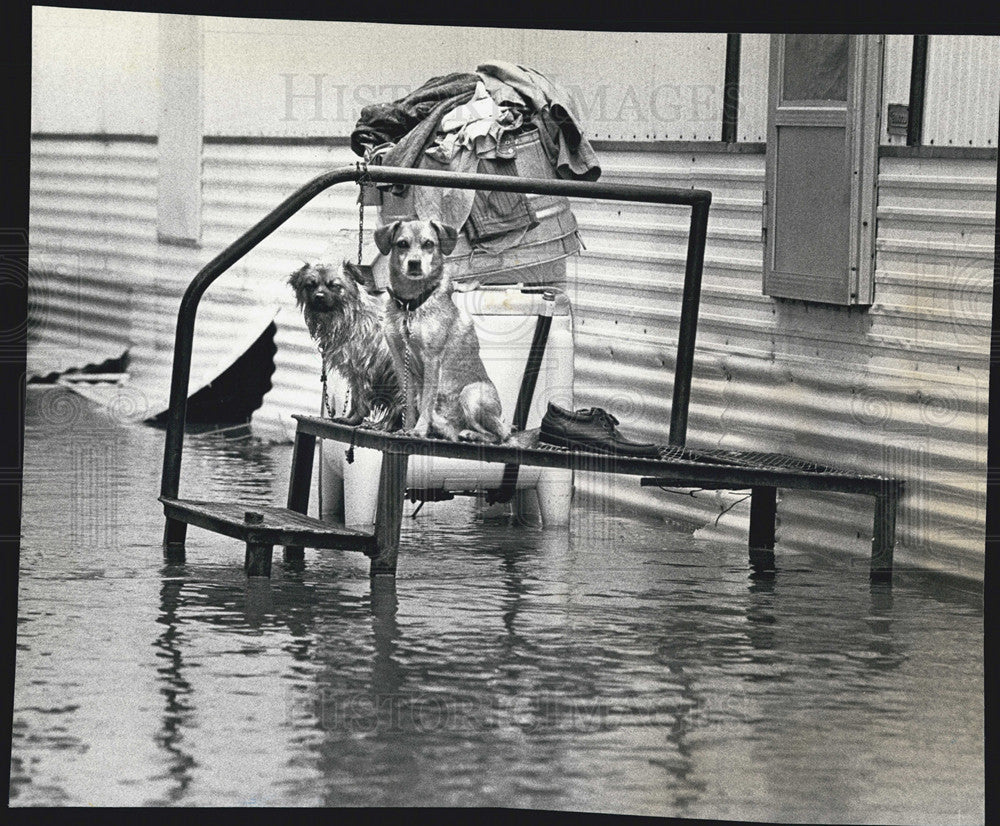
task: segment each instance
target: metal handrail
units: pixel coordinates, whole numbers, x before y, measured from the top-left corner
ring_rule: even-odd
[[[359,184],[397,184],[555,195],[595,199],[691,206],[691,212],[672,401],[669,440],[670,445],[683,446],[686,440],[687,418],[706,235],[711,193],[706,190],[476,174],[382,166],[366,167],[360,164],[328,171],[305,184],[203,267],[188,286],[180,303],[177,322],[161,483],[161,497],[178,497],[195,319],[199,302],[207,288],[222,274],[316,196],[333,185],[350,181]],[[168,545],[181,527],[168,518],[163,538]]]

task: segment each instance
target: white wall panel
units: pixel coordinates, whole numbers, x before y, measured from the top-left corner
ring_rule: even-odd
[[[890,135],[887,131],[888,107],[889,103],[908,105],[909,99],[913,39],[913,35],[886,35],[885,40],[883,64],[883,100],[880,130],[880,144],[885,145],[906,145],[906,135]]]
[[[157,128],[157,14],[33,6],[32,11],[32,49],[31,128],[33,132],[134,134],[155,136]]]
[[[928,60],[923,143],[943,146],[997,146],[998,126],[1000,119],[1000,37],[960,35],[930,35],[928,41]]]
[[[397,98],[434,76],[450,72],[472,72],[482,61],[505,60],[532,66],[564,86],[577,88],[589,136],[605,139],[719,139],[726,35],[585,32],[384,25],[312,21],[260,21],[211,18],[206,20],[206,132],[211,135],[348,136],[363,105]]]
[[[523,62],[557,79],[562,85],[579,87],[579,100],[586,109],[590,137],[617,140],[716,140],[720,139],[726,43],[726,34],[535,31],[526,41]]]
[[[473,71],[481,61],[500,59],[532,65],[564,85],[577,88],[589,137],[618,140],[717,140],[720,136],[725,34],[588,32],[205,17],[205,132],[212,136],[348,136],[364,104],[396,99],[433,76],[452,71]],[[156,135],[159,92],[157,14],[33,7],[32,131]],[[935,145],[996,146],[1000,91],[1000,38],[994,36],[930,35],[924,141]],[[739,136],[741,142],[765,139],[768,34],[743,34]],[[888,35],[885,64],[885,103],[907,103],[912,35]],[[887,136],[883,123],[881,143],[903,143],[904,138]]]
[[[159,15],[159,73],[160,81],[158,143],[159,150],[158,201],[158,236],[165,241],[197,244],[201,235],[202,152],[203,120],[203,43],[202,18],[188,15],[165,15]]]
[[[770,34],[743,34],[741,40],[740,83],[738,123],[737,135],[740,142],[766,142],[769,58],[770,52]]]

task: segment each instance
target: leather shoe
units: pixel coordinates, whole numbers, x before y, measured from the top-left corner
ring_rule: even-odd
[[[659,459],[658,447],[652,443],[639,443],[622,436],[617,430],[618,420],[611,414],[601,408],[595,407],[573,411],[566,410],[551,402],[542,420],[539,440],[545,443],[567,447],[640,458]]]

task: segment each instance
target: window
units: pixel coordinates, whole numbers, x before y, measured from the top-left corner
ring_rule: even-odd
[[[772,35],[770,68],[764,221],[764,293],[771,296],[845,305],[867,305],[873,301],[875,195],[881,88],[882,37],[827,34],[793,35]]]

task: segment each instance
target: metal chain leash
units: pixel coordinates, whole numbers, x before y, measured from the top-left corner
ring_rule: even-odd
[[[367,173],[367,165],[364,161],[357,165],[359,190],[358,233],[358,266],[362,265],[363,258],[365,187],[370,178]],[[325,418],[329,409],[327,361],[325,343],[321,340],[318,347],[321,357],[321,393],[320,418]],[[319,518],[322,518],[323,510],[322,498],[323,494],[323,439],[319,442],[318,495]],[[342,415],[346,417],[349,409],[350,401],[350,387],[346,387]],[[347,463],[353,463],[354,457],[353,442],[345,453]]]
[[[327,361],[324,343],[321,340],[318,347],[321,357],[321,377],[322,393],[320,415],[321,418],[325,418],[328,407],[328,390]]]
[[[364,212],[366,187],[374,184],[368,171],[368,167],[367,160],[368,154],[366,151],[366,158],[356,164],[357,176],[357,182],[359,186],[359,220],[358,243],[358,266],[362,265],[363,255],[364,219]]]
[[[320,414],[321,419],[326,417],[328,400],[327,395],[327,372],[325,347],[322,338],[317,345],[321,356],[321,378],[322,392]],[[323,439],[319,439],[318,449],[317,498],[318,518],[322,520],[323,514]]]
[[[366,181],[370,180],[367,171],[367,163],[363,161],[357,164],[359,192],[358,199],[358,248],[357,263],[359,267],[363,265],[364,217],[365,193]],[[345,458],[348,464],[352,464],[354,460],[354,438],[345,452]],[[347,417],[349,400],[351,393],[349,386],[345,393],[344,417]]]
[[[404,307],[403,323],[404,339],[404,350],[403,354],[404,366],[403,386],[404,400],[404,416],[403,425],[404,429],[409,429],[416,426],[416,422],[410,422],[410,409],[408,401],[409,395],[410,365],[410,346],[409,342],[410,334],[410,309]]]
[[[364,216],[365,183],[360,183],[359,204],[359,220],[358,243],[358,265],[362,266],[363,250]]]
[[[357,182],[360,188],[359,203],[358,265],[361,265],[362,261],[364,221],[365,187],[375,185],[368,172],[368,159],[374,155],[369,148],[366,152],[365,159],[356,163],[357,175]],[[410,353],[409,344],[410,328],[409,324],[411,311],[404,307],[403,328],[405,341],[403,354],[404,366],[404,374],[402,378],[404,400],[404,414],[403,425],[404,429],[415,426],[415,422],[410,423],[410,413],[409,406],[405,401],[408,397],[410,370]]]

